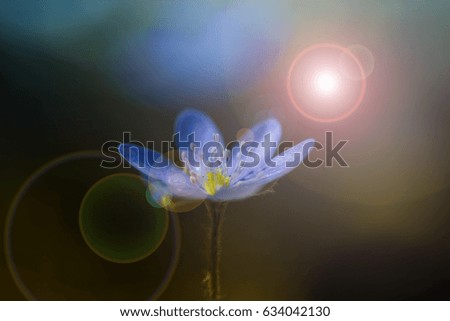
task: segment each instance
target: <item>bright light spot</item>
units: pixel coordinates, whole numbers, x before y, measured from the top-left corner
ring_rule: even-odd
[[[358,108],[363,100],[366,88],[366,73],[359,59],[347,48],[333,44],[322,43],[308,47],[298,54],[290,66],[287,79],[289,97],[298,111],[304,116],[312,120],[322,122],[334,122],[346,118]],[[348,78],[347,74],[356,75]]]
[[[320,91],[324,93],[329,94],[333,92],[337,89],[337,81],[336,77],[333,73],[326,71],[324,72],[320,72],[317,76],[316,83],[317,87]]]

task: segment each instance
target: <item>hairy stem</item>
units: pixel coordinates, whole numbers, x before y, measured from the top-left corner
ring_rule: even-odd
[[[209,255],[208,270],[205,279],[207,295],[208,300],[220,300],[220,268],[221,246],[221,233],[223,218],[227,205],[227,203],[219,203],[206,201],[205,203],[210,220],[210,225],[209,236],[210,242]]]

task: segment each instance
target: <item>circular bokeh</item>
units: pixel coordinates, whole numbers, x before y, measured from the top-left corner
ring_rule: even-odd
[[[101,153],[97,151],[83,151],[62,156],[42,166],[29,176],[16,193],[8,210],[4,233],[4,248],[7,267],[17,287],[27,299],[56,300],[136,300],[157,299],[165,291],[175,272],[179,257],[181,240],[178,218],[175,214],[170,214],[170,229],[158,249],[144,259],[128,264],[119,264],[104,259],[91,250],[82,236],[79,223],[80,205],[88,192],[95,183],[118,170],[100,168]],[[149,213],[149,206],[145,201],[145,184],[139,192],[144,201],[135,203],[134,206],[140,205],[141,213]],[[132,185],[137,189],[138,181],[133,179]],[[110,217],[103,216],[107,225]],[[121,196],[129,196],[127,192]],[[108,204],[102,203],[107,208]]]
[[[107,260],[119,263],[129,263],[138,261],[152,254],[159,246],[166,235],[169,223],[168,215],[164,209],[156,208],[148,205],[145,196],[146,186],[139,176],[130,174],[115,174],[104,178],[93,185],[86,194],[81,204],[79,220],[81,233],[88,246],[98,255]]]
[[[361,103],[365,93],[366,83],[364,69],[357,57],[348,49],[338,45],[325,43],[311,46],[302,51],[294,60],[289,69],[288,74],[288,81],[287,85],[289,97],[296,108],[302,115],[312,120],[322,122],[332,122],[341,120],[349,116],[358,108]],[[348,74],[361,76],[357,80],[347,76]]]
[[[351,45],[346,48],[358,59],[364,71],[363,75],[358,70],[346,68],[347,65],[352,63],[351,60],[353,58],[346,54],[342,54],[339,62],[341,70],[345,75],[347,77],[353,80],[360,81],[363,77],[367,78],[373,73],[375,65],[375,60],[373,55],[371,51],[367,47],[360,45]]]

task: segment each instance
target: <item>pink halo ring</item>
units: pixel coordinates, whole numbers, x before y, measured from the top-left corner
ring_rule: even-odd
[[[304,116],[309,119],[320,122],[333,122],[341,120],[347,117],[351,114],[358,108],[362,101],[365,94],[366,88],[366,80],[365,73],[364,69],[362,65],[355,55],[348,49],[339,45],[333,44],[324,43],[320,43],[309,47],[302,51],[294,60],[289,69],[288,73],[287,84],[288,94],[291,100],[298,111]],[[311,51],[320,48],[327,48],[338,49],[343,53],[349,56],[356,64],[359,70],[361,77],[361,84],[360,93],[355,103],[352,108],[343,114],[339,116],[331,118],[322,118],[316,117],[304,111],[301,107],[296,101],[292,92],[291,79],[292,73],[294,68],[298,62],[303,56]]]

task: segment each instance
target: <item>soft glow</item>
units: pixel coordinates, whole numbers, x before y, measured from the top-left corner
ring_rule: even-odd
[[[336,91],[338,83],[337,79],[333,73],[328,71],[323,71],[325,72],[320,72],[317,77],[316,84],[318,90],[322,93],[326,94],[330,94]]]
[[[289,96],[295,108],[304,116],[312,120],[322,122],[333,122],[341,120],[352,114],[360,105],[364,96],[366,87],[366,76],[363,68],[360,62],[350,50],[344,47],[334,44],[321,43],[308,47],[298,54],[290,66],[287,79],[288,91]],[[360,76],[355,79],[348,77],[347,74],[354,74]]]

